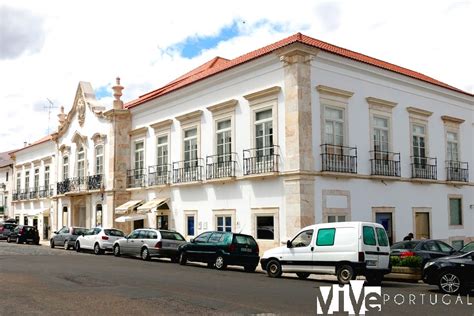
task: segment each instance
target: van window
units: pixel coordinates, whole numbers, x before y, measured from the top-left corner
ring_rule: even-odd
[[[365,245],[369,245],[374,246],[376,245],[376,240],[375,233],[373,227],[367,226],[363,226],[363,241]]]
[[[376,228],[377,234],[377,238],[379,246],[388,246],[389,243],[388,240],[385,230],[385,229],[378,227]]]
[[[313,230],[306,230],[297,235],[291,242],[293,247],[305,247],[310,246],[311,241],[313,233]]]
[[[330,246],[334,245],[335,232],[335,228],[329,228],[325,229],[319,229],[317,236],[316,246]]]

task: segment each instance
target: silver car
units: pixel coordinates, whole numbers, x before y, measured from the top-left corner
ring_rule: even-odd
[[[186,242],[183,236],[179,233],[174,231],[153,229],[136,229],[131,234],[124,238],[114,241],[113,250],[115,256],[127,255],[130,256],[139,256],[144,260],[149,260],[153,257],[161,257],[170,258],[172,262],[178,262],[178,247],[182,244]]]
[[[87,231],[87,228],[81,227],[62,227],[59,231],[55,231],[53,236],[50,240],[50,248],[54,248],[57,246],[62,246],[65,250],[69,250],[71,248],[75,248],[76,239]]]

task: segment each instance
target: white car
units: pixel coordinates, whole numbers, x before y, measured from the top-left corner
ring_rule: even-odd
[[[111,229],[96,227],[97,228],[92,228],[87,231],[82,235],[78,237],[75,244],[75,248],[77,252],[79,252],[84,249],[93,250],[96,255],[102,254],[106,251],[112,251],[114,242],[119,239],[124,238],[125,234],[120,230],[112,228]]]
[[[312,225],[302,229],[292,240],[288,240],[286,246],[270,249],[264,253],[260,262],[263,270],[271,277],[280,277],[282,273],[296,273],[299,278],[305,279],[311,274],[336,274],[339,284],[346,284],[355,279],[357,275],[364,275],[370,284],[379,285],[384,275],[390,272],[390,247],[386,232],[381,224],[367,222],[338,222]]]

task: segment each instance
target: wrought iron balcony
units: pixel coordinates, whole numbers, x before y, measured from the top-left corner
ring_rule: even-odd
[[[387,152],[383,151],[370,151],[371,157],[370,161],[371,165],[371,175],[393,176],[397,177],[401,177],[400,166],[400,153]]]
[[[20,200],[24,200],[28,199],[28,194],[29,194],[28,190],[22,190],[20,193],[19,198]]]
[[[96,175],[88,176],[87,179],[87,189],[90,190],[100,190],[103,185],[103,175],[99,174],[100,175]]]
[[[133,169],[127,170],[127,188],[131,188],[144,187],[146,186],[146,178],[147,174],[146,173],[146,169],[142,168],[138,169]]]
[[[81,177],[69,178],[57,183],[57,194],[62,194],[70,192],[83,192],[91,190],[97,190],[101,188],[103,184],[103,175],[91,175],[93,176]],[[42,194],[48,194],[53,195],[53,191],[51,187],[48,192]],[[44,190],[48,191],[47,189]]]
[[[235,177],[235,173],[237,161],[237,153],[228,153],[230,154],[206,156],[206,177],[208,180],[212,179],[216,179],[230,177]]]
[[[197,181],[203,181],[203,168],[204,162],[202,158],[196,158],[198,159],[183,161],[173,162],[173,183],[183,183]]]
[[[446,167],[447,181],[455,181],[468,182],[469,180],[469,174],[468,163],[466,162],[454,161],[450,160],[445,162],[446,163]]]
[[[258,148],[248,149],[243,151],[243,163],[244,175],[262,174],[264,173],[279,172],[279,146],[273,144],[273,146]]]
[[[70,191],[70,179],[66,179],[62,181],[57,183],[57,194],[62,194],[66,193]]]
[[[151,186],[160,185],[164,185],[168,184],[170,180],[171,166],[170,164],[164,164],[162,165],[149,166],[148,169],[148,185]]]
[[[13,191],[12,194],[12,200],[15,201],[19,200],[19,195],[21,194],[17,191]]]
[[[328,144],[321,144],[322,171],[326,171],[346,173],[357,173],[357,147],[350,147]]]
[[[30,188],[28,194],[28,198],[30,199],[34,199],[38,198],[38,192],[39,188],[35,187],[36,188]]]
[[[40,187],[38,191],[38,197],[40,198],[44,198],[49,197],[54,195],[54,190],[52,185],[48,187],[42,186]]]
[[[411,158],[412,160],[411,167],[412,165],[412,178],[428,179],[435,180],[437,179],[437,158],[412,156]]]

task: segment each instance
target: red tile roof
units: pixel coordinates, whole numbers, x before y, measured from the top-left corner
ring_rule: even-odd
[[[217,57],[158,89],[143,95],[136,99],[125,104],[125,108],[132,108],[148,101],[159,97],[186,86],[242,64],[271,53],[278,49],[291,44],[299,42],[322,50],[331,53],[387,70],[416,79],[470,96],[474,95],[422,74],[378,59],[324,42],[299,33],[298,33],[269,45],[243,55],[231,60]]]
[[[50,134],[52,135],[48,135],[36,141],[35,142],[28,145],[19,149],[9,152],[10,155],[14,154],[21,151],[34,146],[41,144],[53,139],[53,135],[55,134]]]

